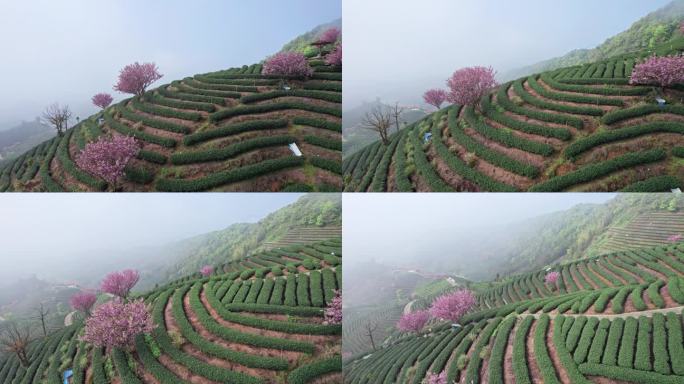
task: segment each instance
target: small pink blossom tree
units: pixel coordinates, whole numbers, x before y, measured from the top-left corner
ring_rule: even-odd
[[[436,318],[449,320],[456,323],[462,316],[475,306],[476,302],[476,298],[472,291],[466,289],[462,289],[457,291],[440,296],[434,300],[429,310],[431,315]]]
[[[498,85],[495,79],[496,72],[490,67],[477,66],[464,68],[455,71],[451,77],[447,81],[448,91],[447,100],[453,104],[462,105],[475,106],[482,97],[493,88]]]
[[[442,371],[442,372],[438,374],[431,372],[428,373],[425,378],[424,383],[427,384],[447,384],[447,375],[446,371]]]
[[[92,103],[96,106],[102,109],[104,109],[108,107],[112,102],[113,101],[113,97],[109,94],[105,93],[98,93],[92,97]]]
[[[635,66],[632,72],[629,83],[631,84],[654,85],[659,86],[662,90],[671,86],[684,83],[684,56],[673,56],[659,57],[653,56]]]
[[[93,306],[97,302],[97,297],[94,293],[80,292],[71,297],[70,302],[73,309],[79,311],[83,312],[88,317]]]
[[[341,66],[342,64],[342,46],[343,45],[339,44],[325,57],[325,62],[327,65],[336,66]]]
[[[85,332],[82,338],[85,341],[93,344],[98,347],[121,348],[130,348],[133,344],[136,336],[143,333],[149,333],[153,331],[155,327],[151,316],[142,299],[126,303],[118,299],[114,299],[97,307],[93,312],[92,316],[87,319],[85,325]]]
[[[213,272],[214,270],[213,266],[208,265],[204,265],[200,270],[200,273],[205,277],[206,277],[210,276]]]
[[[326,30],[320,34],[316,42],[316,43],[321,44],[332,44],[336,42],[337,42],[341,35],[341,31],[337,28],[333,27]]]
[[[139,273],[135,270],[130,269],[108,274],[101,283],[101,287],[102,291],[109,293],[125,300],[128,296],[132,288],[136,285],[139,280]]]
[[[76,158],[76,164],[82,169],[105,180],[116,188],[117,181],[124,175],[125,166],[139,153],[140,149],[134,137],[117,135],[112,137],[101,136],[98,141],[88,143]]]
[[[423,98],[426,103],[434,106],[438,109],[440,109],[440,106],[446,101],[447,95],[445,91],[440,89],[430,89],[424,93]]]
[[[670,242],[677,242],[684,238],[681,234],[675,234],[670,236],[666,239]]]
[[[545,283],[547,284],[555,287],[560,276],[560,273],[556,271],[550,271],[552,272],[548,272],[545,276]]]
[[[117,84],[114,85],[114,90],[124,93],[133,94],[139,96],[143,95],[147,87],[164,76],[159,73],[156,63],[144,63],[142,64],[135,62],[136,63],[125,66],[120,72]]]
[[[429,311],[425,310],[420,310],[410,313],[403,314],[397,323],[397,327],[400,331],[405,332],[418,332],[423,329],[423,328],[428,321],[430,316]]]
[[[313,71],[306,58],[303,54],[295,52],[280,52],[267,59],[264,64],[262,70],[262,74],[266,75],[289,76],[308,77],[312,75]]]
[[[342,324],[342,299],[340,290],[335,290],[334,296],[328,305],[324,312],[324,319],[327,324]]]

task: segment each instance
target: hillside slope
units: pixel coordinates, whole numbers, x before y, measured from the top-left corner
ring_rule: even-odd
[[[444,373],[448,382],[465,383],[505,383],[512,379],[519,383],[679,383],[684,382],[684,349],[682,345],[682,326],[684,303],[684,247],[681,243],[631,252],[621,252],[577,261],[554,268],[562,275],[556,285],[544,284],[545,271],[538,271],[505,279],[478,293],[476,307],[459,320],[460,327],[453,327],[450,322],[434,320],[418,333],[406,333],[371,354],[352,356],[345,359],[345,383],[421,383],[428,374]]]
[[[0,131],[0,166],[8,162],[46,140],[55,136],[54,130],[43,124],[37,119],[30,122],[23,122],[17,126],[9,129]]]
[[[310,53],[309,62],[316,72],[309,78],[281,78],[261,74],[262,64],[257,64],[189,77],[150,90],[143,96],[124,100],[100,113],[83,120],[60,137],[44,142],[0,169],[0,191],[91,191],[114,190],[105,181],[77,167],[75,159],[85,145],[103,135],[133,135],[143,147],[139,155],[127,168],[125,179],[117,189],[126,191],[336,191],[341,189],[341,115],[342,67],[327,66],[316,50]],[[287,146],[295,142],[304,156],[296,157]],[[332,45],[322,49],[323,54],[332,50]],[[289,90],[284,89],[284,82],[290,86]]]
[[[528,191],[541,192],[564,191],[668,191],[684,183],[684,164],[681,160],[684,128],[684,92],[680,89],[666,90],[667,107],[661,108],[656,105],[654,88],[627,85],[634,64],[650,52],[642,51],[637,54],[615,57],[605,61],[567,68],[525,77],[502,85],[482,99],[477,108],[454,105],[446,107],[393,135],[388,145],[376,142],[346,158],[343,163],[345,191],[420,191]],[[673,43],[658,47],[657,53],[663,55],[681,52],[684,48],[684,36]]]
[[[644,17],[636,22],[628,29],[608,39],[600,45],[592,49],[581,49],[575,50],[563,56],[554,58],[503,74],[504,79],[514,79],[536,73],[603,60],[611,57],[645,49],[649,49],[678,37],[677,28],[684,19],[684,0],[675,0],[666,6]]]
[[[202,266],[208,264],[216,264],[220,261],[238,260],[264,250],[274,248],[273,244],[286,237],[291,230],[303,227],[310,227],[324,230],[328,228],[339,228],[342,223],[342,203],[340,194],[310,194],[300,198],[295,202],[272,213],[256,223],[242,223],[232,225],[225,229],[202,235],[167,246],[160,251],[169,255],[166,265],[160,269],[161,275],[156,281],[163,282],[183,276],[198,270]],[[333,230],[328,238],[342,237]],[[294,244],[310,242],[314,239],[302,239]],[[274,247],[291,245],[293,244],[278,244]]]
[[[72,384],[95,383],[276,383],[303,383],[315,380],[320,383],[341,383],[341,325],[323,323],[323,309],[341,286],[341,242],[338,238],[319,243],[295,246],[247,258],[237,263],[219,265],[214,275],[201,279],[194,274],[149,292],[141,296],[150,307],[156,328],[149,336],[139,335],[132,350],[97,348],[79,339],[84,325],[81,320],[33,342],[29,348],[30,365],[23,368],[14,354],[0,356],[0,383],[60,383],[64,370],[73,369]]]

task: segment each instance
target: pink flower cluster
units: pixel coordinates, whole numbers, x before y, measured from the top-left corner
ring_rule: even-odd
[[[668,237],[667,240],[670,242],[677,242],[681,240],[684,236],[680,234],[676,234]]]
[[[424,93],[423,98],[426,103],[435,106],[438,110],[442,104],[446,101],[447,95],[445,91],[440,89],[430,89]]]
[[[330,302],[324,312],[324,317],[325,321],[329,324],[342,324],[342,299],[340,290],[336,290],[333,298]]]
[[[102,136],[95,142],[88,143],[75,160],[78,167],[92,174],[100,177],[111,184],[115,184],[119,178],[124,175],[124,170],[129,161],[137,155],[140,149],[136,141],[133,137],[125,136],[114,136],[110,138]]]
[[[545,283],[555,285],[557,282],[560,276],[560,273],[556,271],[552,271],[552,272],[547,273],[545,277]]]
[[[427,374],[425,380],[426,384],[447,384],[447,375],[446,371],[442,371],[441,373],[437,374],[431,372]]]
[[[455,71],[451,77],[447,81],[449,92],[446,99],[453,104],[474,106],[485,94],[498,85],[495,79],[496,72],[490,67],[477,66],[464,68]]]
[[[331,44],[335,43],[339,39],[341,35],[341,31],[337,28],[333,27],[326,30],[320,34],[317,40],[318,43],[323,44]]]
[[[419,310],[414,312],[410,313],[403,314],[397,324],[398,329],[403,332],[419,332],[423,328],[430,318],[430,313],[426,310]]]
[[[635,66],[630,77],[630,84],[656,85],[662,87],[669,87],[676,84],[680,84],[684,83],[684,56],[673,56],[659,57],[653,56]]]
[[[119,348],[132,346],[136,336],[142,333],[149,333],[153,331],[155,327],[152,318],[143,301],[139,300],[126,303],[119,299],[114,299],[97,307],[94,311],[91,317],[86,320],[83,340],[93,344],[98,347],[115,347]]]
[[[280,52],[267,59],[264,64],[262,70],[262,74],[267,75],[292,76],[300,76],[307,77],[313,75],[313,70],[310,66],[306,58],[303,54],[295,52]]]
[[[142,95],[148,86],[163,77],[159,72],[155,63],[144,63],[142,64],[135,62],[136,63],[125,66],[120,72],[117,84],[114,85],[114,90],[124,93],[127,93],[137,95]]]
[[[102,109],[104,109],[108,107],[112,102],[113,101],[113,97],[109,94],[105,93],[98,93],[92,97],[92,103],[96,106]]]
[[[325,58],[325,62],[327,65],[336,66],[341,66],[342,64],[342,45],[338,44],[333,51],[330,52]]]
[[[104,279],[101,284],[101,290],[107,293],[109,293],[124,299],[128,296],[132,288],[136,285],[139,280],[139,274],[137,271],[128,269],[123,271],[110,273]]]
[[[431,315],[436,318],[449,320],[456,323],[460,318],[476,305],[476,298],[472,291],[466,289],[462,289],[457,291],[440,296],[434,300],[429,310]]]
[[[204,265],[200,270],[200,273],[205,277],[206,277],[210,276],[213,272],[214,270],[213,266],[208,265]]]
[[[93,294],[95,293],[80,292],[71,297],[70,302],[73,309],[79,311],[84,312],[87,316],[90,312],[90,311],[97,300],[97,295]]]

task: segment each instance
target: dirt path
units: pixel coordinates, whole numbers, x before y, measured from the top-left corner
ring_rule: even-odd
[[[403,314],[407,314],[411,312],[412,305],[413,305],[416,300],[413,300],[406,304],[403,310]]]

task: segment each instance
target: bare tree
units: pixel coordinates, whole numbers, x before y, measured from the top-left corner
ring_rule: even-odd
[[[378,132],[382,141],[386,146],[389,142],[389,132],[392,122],[392,116],[391,109],[381,104],[375,106],[372,110],[367,112],[362,120],[362,125],[364,128]]]
[[[46,318],[49,313],[49,309],[45,308],[43,303],[41,303],[39,308],[37,308],[38,314],[37,318],[41,323],[44,336],[47,336],[47,329],[45,323]]]
[[[376,350],[375,341],[374,343],[373,333],[377,328],[377,324],[374,324],[372,321],[368,320],[364,327],[366,331],[366,335],[369,339],[371,344],[374,351]]]
[[[400,107],[398,102],[395,102],[394,106],[390,107],[391,112],[394,122],[396,128],[396,132],[399,132],[400,128],[400,118],[405,109],[404,107]]]
[[[32,340],[31,329],[28,324],[22,327],[21,327],[15,322],[8,322],[0,331],[0,344],[5,351],[15,354],[23,367],[27,367],[30,362],[27,353],[27,349]]]
[[[60,107],[59,103],[54,103],[46,108],[42,115],[43,120],[48,124],[53,126],[57,131],[59,136],[62,136],[68,127],[68,122],[72,114],[68,106]]]

